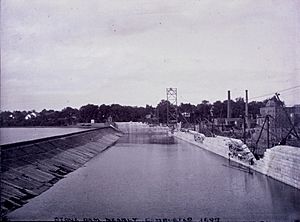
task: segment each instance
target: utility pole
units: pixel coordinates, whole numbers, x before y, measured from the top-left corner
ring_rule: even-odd
[[[160,125],[159,116],[159,110],[157,107],[156,109],[155,112],[156,110],[156,115],[155,115],[157,119],[156,121],[157,125]]]
[[[244,114],[243,119],[243,134],[244,144],[246,144],[246,117]]]
[[[196,131],[196,124],[195,111],[193,111],[193,117],[194,127],[194,131]]]
[[[267,148],[271,147],[269,145],[269,132],[270,124],[269,119],[269,115],[266,116],[267,126]]]
[[[249,119],[248,106],[248,90],[245,90],[245,116],[246,128],[249,129],[250,129]]]
[[[211,119],[212,129],[212,135],[214,138],[214,119],[213,108],[215,107],[212,106],[210,110]]]
[[[214,138],[214,118],[212,116],[212,135]]]

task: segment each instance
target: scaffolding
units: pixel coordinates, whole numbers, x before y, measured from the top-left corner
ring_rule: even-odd
[[[167,99],[167,124],[169,127],[172,126],[176,125],[178,121],[178,117],[177,100],[177,88],[168,88],[166,89]]]

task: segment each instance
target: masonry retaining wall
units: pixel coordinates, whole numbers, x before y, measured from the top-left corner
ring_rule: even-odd
[[[266,151],[263,158],[256,162],[254,169],[264,174],[282,182],[290,185],[299,189],[300,189],[300,148],[289,146],[284,145],[282,146],[276,146]]]
[[[267,150],[265,153],[263,158],[254,162],[254,165],[249,165],[249,164],[234,158],[231,158],[231,161],[234,161],[244,166],[249,167],[254,170],[258,172],[271,177],[277,180],[294,187],[300,189],[300,148],[296,147],[288,146],[276,146]],[[180,139],[188,142],[219,155],[224,157],[228,159],[229,148],[226,144],[230,139],[226,137],[219,136],[213,137],[206,137],[202,143],[195,141],[193,133],[188,132],[184,132],[178,131],[174,132],[174,136]]]

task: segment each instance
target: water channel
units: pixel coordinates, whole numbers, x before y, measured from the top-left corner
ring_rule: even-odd
[[[56,218],[76,218],[80,220],[87,218],[93,219],[118,218],[137,218],[141,219],[152,218],[185,218],[190,217],[197,222],[206,217],[220,218],[220,221],[286,221],[300,218],[300,191],[296,189],[258,173],[251,174],[228,166],[228,160],[195,146],[182,141],[170,145],[151,143],[148,135],[124,135],[116,145],[95,157],[81,168],[69,174],[51,188],[22,207],[9,214],[8,219],[13,220],[52,220]]]

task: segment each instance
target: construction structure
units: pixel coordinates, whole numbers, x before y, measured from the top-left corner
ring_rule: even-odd
[[[299,128],[300,130],[300,109],[298,114],[298,106],[290,107],[285,107],[283,102],[280,100],[278,92],[274,97],[268,100],[265,107],[260,108],[260,116],[256,118],[257,126],[251,138],[256,140],[255,145],[255,154],[262,155],[267,149],[279,144],[280,145],[289,145],[299,147],[300,143]]]
[[[171,127],[176,125],[178,121],[178,116],[177,99],[177,88],[168,88],[166,89],[167,101],[167,126]]]

